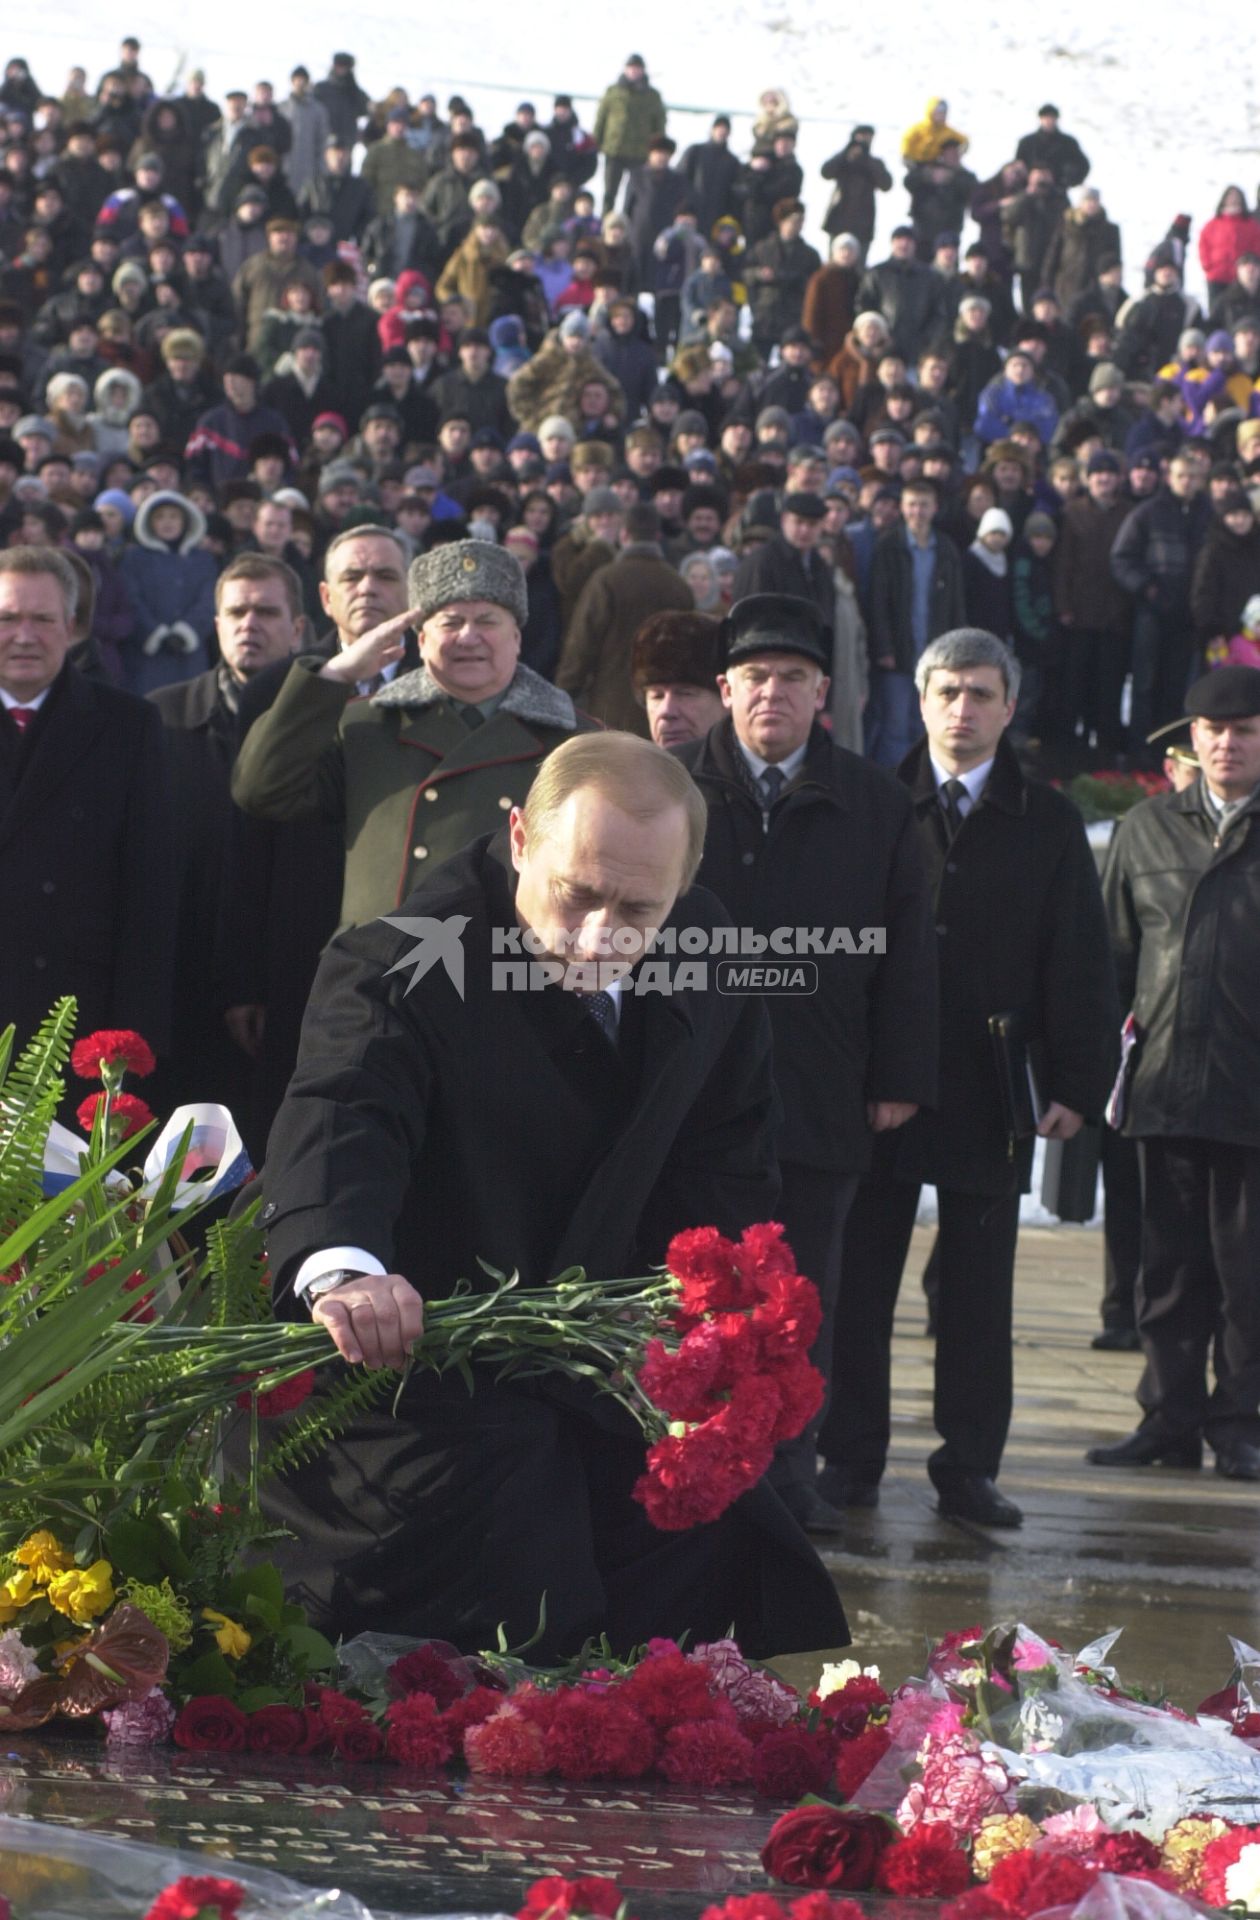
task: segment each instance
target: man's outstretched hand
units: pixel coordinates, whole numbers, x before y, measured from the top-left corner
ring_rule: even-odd
[[[404,1369],[423,1330],[423,1305],[420,1295],[401,1274],[359,1276],[347,1280],[321,1295],[314,1305],[312,1319],[327,1328],[340,1354],[349,1363],[374,1368]]]

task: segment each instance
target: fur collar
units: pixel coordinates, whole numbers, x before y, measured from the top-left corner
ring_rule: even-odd
[[[569,695],[551,684],[530,668],[519,664],[498,709],[527,722],[572,731],[577,729],[576,711]],[[410,671],[397,676],[372,696],[372,706],[426,708],[448,698],[422,663]]]

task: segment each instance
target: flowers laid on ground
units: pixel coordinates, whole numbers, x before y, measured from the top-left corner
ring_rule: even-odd
[[[429,1765],[453,1757],[478,1711],[453,1699],[431,1714],[413,1686],[372,1717],[357,1701],[335,1709],[324,1686],[335,1653],[285,1596],[279,1574],[263,1557],[271,1537],[259,1504],[259,1482],[322,1448],[363,1409],[397,1387],[397,1374],[344,1371],[325,1328],[272,1320],[261,1236],[249,1209],[204,1231],[204,1251],[190,1249],[184,1231],[228,1177],[195,1184],[208,1165],[206,1109],[182,1110],[139,1170],[123,1167],[153,1118],[122,1086],[155,1066],[142,1035],[100,1030],[71,1046],[74,1004],[64,1000],[15,1062],[10,1031],[0,1042],[0,1462],[0,1733],[104,1710],[110,1742],[136,1746],[161,1740],[311,1751],[324,1742],[341,1754]],[[821,1317],[815,1288],[800,1276],[778,1225],[750,1227],[737,1245],[708,1227],[677,1237],[666,1272],[639,1279],[589,1281],[579,1268],[533,1290],[495,1272],[481,1293],[461,1281],[447,1301],[430,1301],[415,1366],[503,1376],[547,1367],[621,1400],[650,1442],[636,1494],[657,1526],[676,1529],[711,1520],[760,1479],[778,1442],[796,1435],[819,1405],[823,1383],[806,1358]],[[751,1749],[733,1709],[694,1714],[660,1757],[666,1777],[751,1779]],[[618,1697],[619,1735],[605,1728],[611,1771],[648,1771],[661,1744],[638,1709]],[[49,1176],[51,1133],[66,1064],[102,1085],[78,1113],[90,1139],[60,1133],[56,1177]],[[586,1695],[562,1705],[548,1751],[575,1753],[594,1719]],[[240,1484],[222,1479],[223,1422],[245,1414],[249,1460]],[[519,1716],[541,1742],[551,1702]],[[281,1423],[270,1446],[259,1444],[264,1423]],[[793,1781],[791,1756],[774,1763]]]
[[[1101,771],[1077,774],[1068,785],[1067,792],[1087,823],[1120,818],[1143,800],[1168,790],[1168,782],[1162,773],[1135,770],[1128,771]]]

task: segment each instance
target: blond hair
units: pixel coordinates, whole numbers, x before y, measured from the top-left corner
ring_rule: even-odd
[[[573,793],[591,787],[632,818],[643,822],[678,807],[686,817],[686,843],[680,890],[684,893],[693,883],[701,861],[707,822],[707,806],[685,766],[669,753],[636,735],[614,731],[580,734],[562,744],[544,759],[529,790],[521,815],[528,840],[545,839],[557,813]]]

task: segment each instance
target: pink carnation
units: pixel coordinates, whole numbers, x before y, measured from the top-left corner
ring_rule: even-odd
[[[1092,1853],[1099,1842],[1111,1832],[1092,1804],[1083,1803],[1064,1812],[1050,1816],[1040,1823],[1043,1840],[1049,1843],[1055,1852],[1084,1856]]]
[[[40,1669],[36,1658],[25,1644],[17,1630],[10,1628],[0,1634],[0,1698],[10,1698],[20,1692],[25,1685],[39,1677]]]

